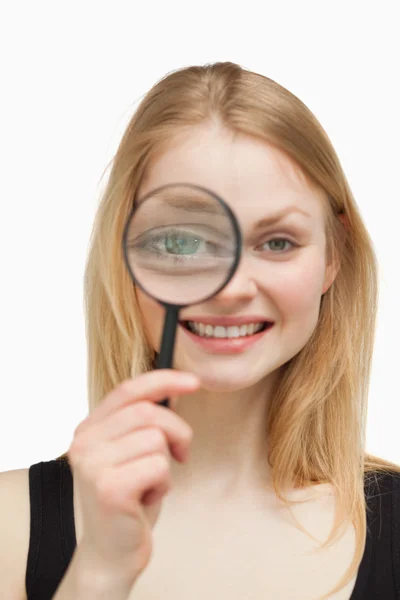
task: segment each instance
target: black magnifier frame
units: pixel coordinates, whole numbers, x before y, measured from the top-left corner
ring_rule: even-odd
[[[219,293],[227,284],[231,279],[235,272],[240,262],[242,250],[242,236],[238,221],[234,213],[227,203],[216,193],[205,187],[194,184],[183,182],[178,182],[160,186],[150,191],[141,198],[135,200],[128,217],[123,233],[123,256],[130,275],[135,285],[165,308],[165,317],[160,351],[156,361],[156,369],[172,368],[174,347],[179,314],[179,311],[183,308],[201,303],[210,299]],[[127,248],[127,239],[131,222],[136,212],[144,201],[163,190],[179,186],[186,187],[203,192],[214,198],[224,209],[231,222],[233,233],[236,239],[236,250],[234,260],[225,278],[220,286],[210,294],[193,303],[176,304],[169,303],[159,299],[152,295],[137,279],[130,265]],[[165,399],[158,403],[168,408],[168,399]]]

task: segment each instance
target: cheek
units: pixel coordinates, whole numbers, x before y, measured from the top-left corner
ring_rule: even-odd
[[[150,346],[158,352],[160,344],[162,330],[164,319],[164,311],[163,307],[144,293],[140,289],[136,288],[135,292],[143,322],[146,337]]]
[[[286,272],[280,271],[279,277],[277,277],[276,284],[271,286],[271,294],[273,289],[277,308],[283,319],[293,320],[302,319],[307,316],[313,321],[318,317],[324,279],[324,264],[318,258],[311,261],[307,261],[293,265]]]

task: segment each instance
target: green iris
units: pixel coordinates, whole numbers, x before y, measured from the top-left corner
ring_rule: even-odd
[[[200,240],[195,237],[191,236],[186,237],[181,235],[173,234],[169,234],[166,238],[165,244],[167,252],[173,254],[185,254],[183,255],[191,254],[197,250],[200,244]]]

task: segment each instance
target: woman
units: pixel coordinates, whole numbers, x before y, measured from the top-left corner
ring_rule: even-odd
[[[373,246],[332,145],[314,116],[299,99],[274,81],[228,62],[174,71],[154,86],[141,102],[120,144],[95,222],[85,281],[89,372],[89,415],[76,429],[69,451],[58,459],[33,465],[28,469],[1,474],[3,518],[6,529],[2,579],[17,598],[35,599],[118,599],[277,598],[285,600],[328,598],[399,598],[400,562],[389,542],[399,529],[400,467],[365,453],[366,410],[377,306],[377,264]],[[123,261],[121,240],[132,203],[157,187],[181,181],[201,185],[219,194],[236,213],[243,232],[243,257],[231,281],[214,298],[183,310],[177,334],[173,371],[153,370],[164,318],[162,307],[132,284]],[[19,528],[18,548],[10,554],[9,546],[14,543],[17,514],[26,518]],[[158,404],[165,397],[173,398],[170,409]],[[231,339],[221,345],[214,335]]]

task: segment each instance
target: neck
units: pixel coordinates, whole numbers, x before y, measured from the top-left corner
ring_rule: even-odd
[[[171,472],[174,489],[183,492],[197,492],[225,499],[248,489],[263,488],[269,484],[269,467],[267,459],[267,433],[266,428],[268,408],[273,382],[271,376],[251,388],[232,392],[218,392],[201,389],[196,393],[178,399],[174,411],[191,426],[193,433],[193,438],[190,447],[190,456],[186,463],[171,462]]]

